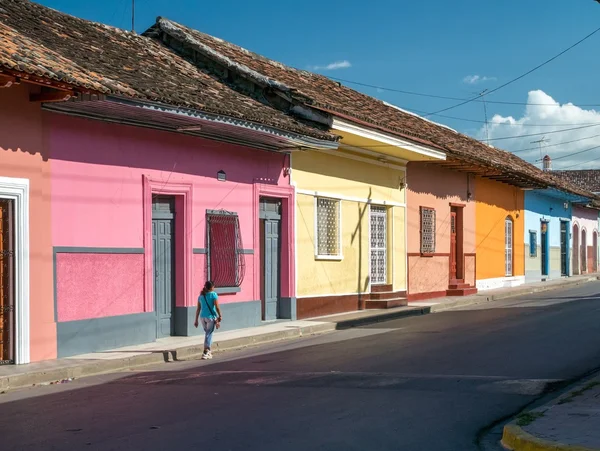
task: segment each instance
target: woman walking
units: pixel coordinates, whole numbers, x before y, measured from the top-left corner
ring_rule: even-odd
[[[212,341],[212,335],[215,329],[220,327],[220,324],[222,317],[218,301],[218,295],[214,291],[214,283],[210,281],[207,281],[198,298],[198,302],[194,325],[197,329],[199,316],[205,333],[204,350],[202,357],[203,360],[212,359],[211,347]]]

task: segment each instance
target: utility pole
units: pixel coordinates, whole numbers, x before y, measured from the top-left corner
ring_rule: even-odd
[[[483,98],[484,116],[485,120],[486,138],[486,142],[489,146],[489,132],[488,125],[487,108],[486,101],[484,97],[482,96],[489,90],[487,89],[486,89],[480,93],[479,96]]]
[[[489,90],[487,89],[484,90],[480,92],[471,92],[471,94],[476,95],[484,99],[481,101],[483,102],[484,112],[485,123],[486,139],[486,144],[490,145],[489,144],[489,132],[488,125],[487,108],[486,101],[484,97],[483,98],[484,94]]]

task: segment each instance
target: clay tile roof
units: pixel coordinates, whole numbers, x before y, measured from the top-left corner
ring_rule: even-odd
[[[600,193],[600,169],[596,169],[594,170],[575,170],[553,171],[554,174],[576,185],[582,189],[596,193]]]
[[[334,136],[313,124],[307,124],[235,91],[197,68],[154,40],[126,31],[73,17],[25,0],[3,0],[0,4],[0,70],[24,73],[69,84],[74,87],[90,90],[101,93],[163,103],[174,106],[199,110],[203,112],[227,116],[321,139],[334,140]]]
[[[476,165],[481,165],[504,174],[513,174],[522,180],[529,180],[533,185],[551,186],[581,195],[592,195],[560,178],[552,176],[509,152],[489,146],[468,136],[456,132],[444,126],[429,121],[347,87],[324,76],[290,67],[223,40],[159,17],[156,23],[147,33],[151,36],[157,29],[186,45],[223,64],[230,69],[238,71],[259,84],[285,92],[306,104],[360,124],[367,125],[415,141],[443,149],[450,160],[454,159]]]

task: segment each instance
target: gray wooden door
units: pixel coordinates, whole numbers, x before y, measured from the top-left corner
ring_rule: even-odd
[[[153,240],[154,295],[154,303],[157,325],[157,338],[174,335],[174,306],[175,302],[174,283],[174,208],[172,199],[159,197],[153,200],[152,224]]]
[[[261,200],[260,218],[263,223],[261,229],[263,233],[262,240],[262,249],[263,281],[264,320],[268,321],[277,319],[279,315],[280,281],[280,249],[281,245],[280,240],[280,202],[267,200]]]

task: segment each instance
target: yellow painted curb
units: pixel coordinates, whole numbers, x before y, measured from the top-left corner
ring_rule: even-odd
[[[507,448],[514,451],[600,451],[600,450],[585,447],[569,445],[538,438],[526,432],[520,427],[515,424],[509,424],[504,427],[502,441],[502,445]]]

